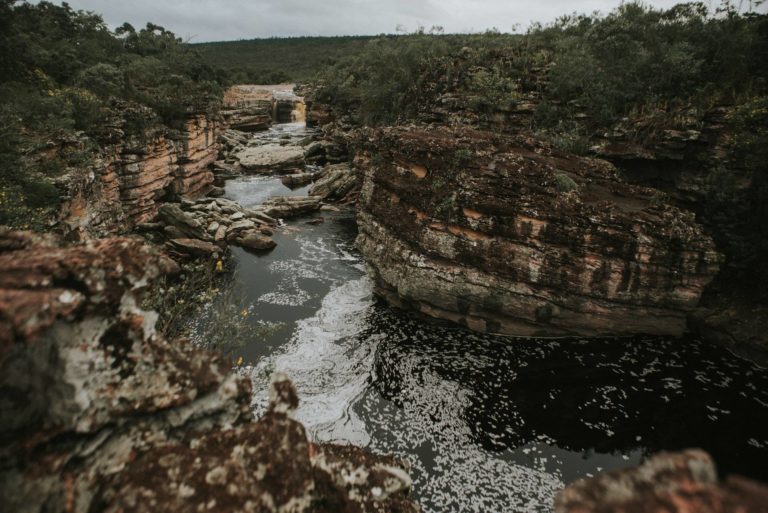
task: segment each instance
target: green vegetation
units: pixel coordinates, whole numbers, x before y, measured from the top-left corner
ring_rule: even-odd
[[[260,39],[224,42],[211,42],[191,45],[200,55],[203,63],[221,70],[222,75],[231,83],[271,84],[308,81],[323,69],[350,55],[359,53],[373,36],[347,36],[345,37],[305,37]]]
[[[563,193],[567,193],[573,191],[578,190],[578,185],[571,177],[564,173],[560,172],[555,174],[555,180],[558,190]]]
[[[112,33],[97,14],[74,10],[65,3],[59,6],[44,1],[34,5],[14,0],[0,0],[0,112],[0,223],[19,228],[45,229],[57,212],[60,194],[55,182],[74,169],[84,170],[101,146],[127,136],[142,134],[146,128],[160,125],[180,129],[188,113],[215,109],[222,92],[223,79],[212,68],[201,63],[195,52],[164,28],[150,24],[140,31],[126,24]]]
[[[492,105],[507,105],[516,102],[519,84],[513,77],[518,74],[521,63],[504,57],[506,52],[519,46],[522,36],[492,33],[469,35],[441,35],[419,33],[405,36],[389,36],[372,39],[357,53],[323,69],[314,80],[318,100],[325,102],[350,115],[355,122],[369,125],[394,123],[417,119],[424,109],[435,105],[442,94],[449,93],[466,96],[474,109],[489,110]]]
[[[705,109],[713,105],[733,103],[765,92],[768,75],[768,16],[752,13],[740,14],[730,1],[711,13],[702,3],[681,4],[663,11],[637,3],[627,3],[605,16],[566,16],[549,26],[533,26],[525,36],[490,33],[474,35],[415,35],[370,39],[359,51],[322,70],[316,79],[318,97],[350,115],[359,124],[382,124],[422,118],[436,107],[459,106],[476,115],[512,109],[526,94],[535,96],[538,104],[533,128],[554,136],[560,133],[563,148],[580,148],[589,133],[606,127],[629,115],[646,119],[649,130],[689,120],[680,110]]]
[[[156,326],[158,331],[169,340],[181,337],[193,339],[208,349],[216,351],[232,358],[233,364],[237,362],[236,353],[250,342],[263,340],[281,328],[280,324],[262,322],[256,319],[253,306],[246,303],[244,299],[236,296],[232,282],[232,272],[229,261],[223,266],[221,259],[183,264],[181,275],[175,277],[163,276],[152,284],[142,303],[143,308],[157,312],[159,316]]]

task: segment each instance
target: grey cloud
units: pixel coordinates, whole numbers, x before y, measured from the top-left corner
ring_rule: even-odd
[[[126,21],[138,27],[144,26],[149,21],[164,26],[182,37],[196,42],[278,36],[343,35],[393,33],[399,24],[412,31],[421,26],[442,25],[446,32],[482,31],[494,27],[504,31],[525,29],[534,21],[549,22],[561,15],[576,12],[589,13],[595,11],[608,12],[620,4],[618,0],[353,0],[80,0],[68,0],[73,8],[97,11],[110,26],[115,27]],[[650,0],[648,4],[665,8],[677,4],[680,0]]]

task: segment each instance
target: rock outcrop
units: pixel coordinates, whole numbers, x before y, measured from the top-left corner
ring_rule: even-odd
[[[322,205],[321,199],[316,197],[286,196],[274,196],[265,201],[260,207],[268,216],[278,218],[291,218],[310,214],[319,211]]]
[[[360,176],[347,164],[328,165],[321,171],[317,180],[308,191],[309,196],[320,197],[323,201],[349,203],[354,202],[357,198],[360,187]]]
[[[580,480],[570,485],[558,494],[555,501],[555,513],[612,513],[616,512],[651,513],[724,513],[728,512],[759,513],[768,513],[768,490],[765,486],[743,478],[731,476],[725,483],[718,483],[715,466],[709,455],[699,450],[689,450],[678,453],[659,453],[638,467],[608,472],[589,479]]]
[[[272,122],[272,92],[256,86],[246,85],[239,85],[229,88],[224,94],[224,107],[221,114],[230,128],[245,132],[254,132],[268,129]]]
[[[357,157],[357,166],[365,170],[361,196],[358,245],[375,273],[378,293],[395,305],[408,305],[429,316],[452,321],[480,331],[526,336],[653,334],[679,335],[685,330],[686,314],[696,307],[703,290],[716,274],[722,258],[691,214],[665,204],[655,190],[624,184],[609,162],[559,153],[533,138],[505,136],[467,129],[394,128],[360,132],[360,143],[365,150]]]
[[[299,146],[270,143],[261,145],[247,147],[233,155],[239,162],[240,166],[247,171],[252,172],[270,173],[302,168],[304,163],[304,150]]]
[[[320,176],[320,172],[301,172],[283,176],[281,179],[282,184],[291,189],[296,189],[307,185],[317,180]]]
[[[146,133],[147,141],[123,140],[102,150],[102,156],[93,167],[69,185],[69,198],[62,208],[62,220],[68,231],[78,238],[128,232],[134,225],[154,219],[163,198],[194,198],[207,194],[213,187],[214,176],[208,167],[216,161],[219,149],[217,141],[218,123],[201,115],[188,118],[184,131],[172,136],[165,130]]]
[[[196,200],[183,200],[180,204],[168,203],[159,208],[158,223],[150,223],[138,226],[145,231],[162,231],[168,242],[169,250],[179,256],[201,256],[212,255],[225,249],[228,243],[255,250],[266,250],[274,248],[276,244],[270,237],[273,233],[272,228],[278,221],[269,215],[267,207],[253,208],[245,208],[234,201],[223,198],[200,198]]]
[[[155,314],[139,308],[140,293],[155,276],[176,271],[175,263],[140,241],[126,238],[105,239],[79,246],[61,247],[57,241],[25,233],[0,231],[0,482],[4,512],[194,512],[198,511],[319,512],[409,512],[419,510],[407,495],[411,484],[405,463],[396,458],[371,455],[351,447],[311,444],[302,425],[289,417],[299,402],[294,388],[283,376],[276,379],[269,412],[257,422],[250,417],[251,381],[235,376],[224,359],[180,341],[170,342],[154,331]]]

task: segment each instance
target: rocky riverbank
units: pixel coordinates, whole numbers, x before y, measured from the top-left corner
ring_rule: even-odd
[[[108,239],[67,247],[54,238],[4,230],[0,235],[0,385],[3,395],[0,441],[0,490],[9,511],[200,511],[418,511],[407,495],[410,484],[405,463],[395,458],[374,456],[355,448],[312,444],[301,425],[289,418],[299,399],[286,378],[276,378],[269,412],[257,422],[250,417],[251,384],[230,373],[229,366],[216,355],[199,350],[179,340],[169,341],[154,331],[155,314],[138,307],[143,289],[157,276],[175,272],[175,263],[135,238]]]
[[[762,513],[768,511],[768,488],[758,483],[732,475],[725,483],[718,483],[715,465],[710,456],[700,450],[689,450],[678,453],[661,453],[650,458],[639,467],[609,472],[591,479],[582,480],[572,484],[559,493],[555,501],[555,513],[602,513],[621,512],[652,513],[663,511],[670,513],[712,513],[741,511],[752,513]]]

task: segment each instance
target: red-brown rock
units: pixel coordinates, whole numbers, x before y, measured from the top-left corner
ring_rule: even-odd
[[[548,335],[617,335],[639,333],[680,335],[685,329],[687,313],[696,307],[703,290],[716,274],[722,258],[691,214],[663,203],[655,190],[623,184],[609,162],[560,153],[531,137],[513,137],[466,129],[390,128],[361,133],[360,138],[365,151],[358,156],[357,166],[365,170],[360,203],[358,246],[375,271],[379,294],[398,306],[410,306],[427,315],[452,321],[479,331],[525,336]]]
[[[723,484],[718,483],[714,464],[708,454],[698,450],[689,450],[679,453],[660,453],[636,468],[613,471],[571,484],[558,494],[555,500],[555,513],[768,513],[768,487],[739,477],[731,477]]]
[[[407,495],[410,483],[404,462],[330,446],[316,447],[309,442],[302,425],[288,417],[299,402],[294,387],[282,376],[275,382],[269,413],[258,422],[252,422],[250,381],[230,373],[231,365],[219,356],[194,348],[182,341],[169,342],[154,330],[156,314],[140,309],[141,293],[154,277],[177,270],[174,263],[138,239],[112,238],[74,246],[58,246],[49,238],[0,229],[0,437],[0,494],[3,510],[20,513],[113,511],[134,512],[260,511],[331,512],[415,512],[417,508]],[[387,482],[392,493],[386,497],[373,497],[365,484]],[[344,483],[347,470],[366,479],[355,485],[354,492],[333,483]]]

